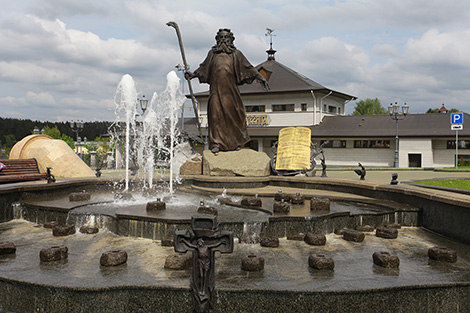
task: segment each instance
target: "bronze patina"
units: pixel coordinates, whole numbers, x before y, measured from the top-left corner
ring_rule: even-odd
[[[251,64],[242,53],[235,47],[234,42],[235,38],[230,29],[219,29],[215,38],[217,43],[208,53],[207,57],[194,72],[186,71],[185,76],[187,80],[197,77],[200,83],[208,83],[210,86],[207,113],[208,118],[209,138],[210,148],[213,153],[221,151],[230,151],[237,150],[244,146],[250,139],[247,129],[245,109],[241,97],[238,85],[251,84],[255,79],[259,81],[265,90],[268,90],[268,83],[264,78]]]

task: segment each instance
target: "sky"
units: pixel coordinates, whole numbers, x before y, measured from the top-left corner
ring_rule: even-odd
[[[170,21],[178,22],[188,63],[192,70],[196,69],[215,42],[214,38],[218,28],[230,28],[235,36],[235,44],[254,66],[266,60],[270,37],[266,35],[266,28],[274,29],[272,39],[277,61],[301,73],[325,87],[363,99],[378,98],[385,108],[392,102],[410,105],[410,113],[423,113],[429,108],[447,107],[470,113],[470,0],[336,0],[289,1],[273,0],[202,1],[188,0],[79,0],[0,0],[0,117],[5,117],[49,121],[111,121],[115,119],[114,93],[123,74],[131,74],[136,84],[138,93],[150,99],[154,92],[161,93],[165,89],[167,73],[175,69],[180,78],[183,74],[174,67],[182,62],[175,30],[165,24]],[[208,90],[208,86],[192,80],[194,91]],[[354,100],[346,105],[346,114],[353,113],[355,104]],[[187,86],[182,84],[184,93],[188,92]]]

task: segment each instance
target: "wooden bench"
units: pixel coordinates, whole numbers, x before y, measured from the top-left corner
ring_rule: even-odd
[[[40,173],[36,159],[0,159],[0,163],[2,163],[7,167],[0,171],[0,183],[27,181],[43,179],[47,179],[47,173]]]

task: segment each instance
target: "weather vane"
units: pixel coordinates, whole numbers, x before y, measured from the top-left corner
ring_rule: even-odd
[[[266,36],[270,36],[270,49],[272,49],[272,37],[275,36],[277,36],[273,34],[274,30],[275,29],[266,28],[267,32],[265,35]]]

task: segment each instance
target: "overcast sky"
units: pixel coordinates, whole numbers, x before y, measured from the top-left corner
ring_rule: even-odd
[[[161,93],[165,89],[167,73],[182,63],[175,30],[165,25],[169,21],[178,22],[182,34],[188,62],[193,70],[200,64],[213,44],[216,31],[220,28],[231,28],[236,37],[235,44],[255,66],[266,60],[266,51],[269,47],[269,37],[265,36],[267,27],[274,29],[273,46],[277,51],[276,60],[330,89],[356,96],[360,99],[379,98],[386,108],[391,102],[408,103],[411,113],[423,113],[429,108],[439,108],[444,102],[446,107],[470,112],[470,0],[366,0],[322,1],[240,0],[234,1],[146,0],[0,0],[0,116],[47,121],[64,121],[82,119],[86,121],[114,119],[113,95],[123,74],[131,74],[137,85],[137,91],[150,97],[153,92]],[[196,91],[208,89],[194,80],[193,85]],[[354,111],[354,102],[349,102],[346,113]]]

